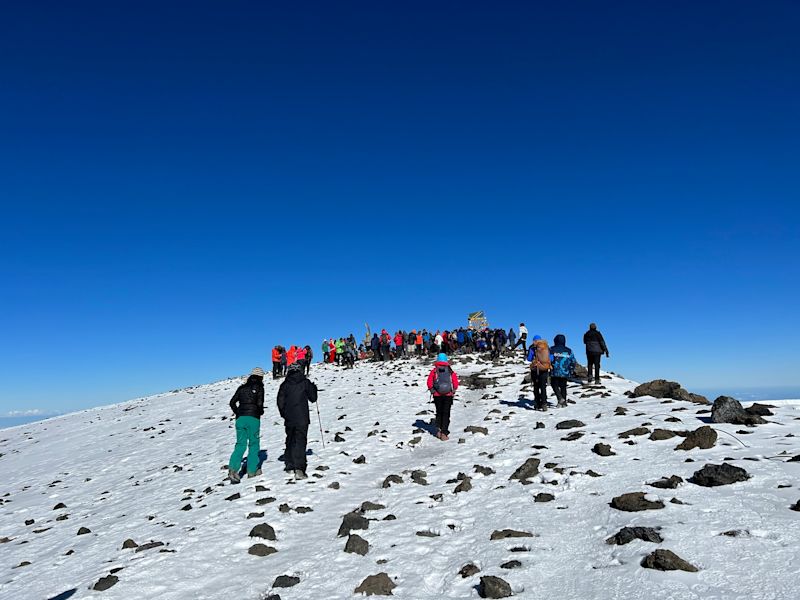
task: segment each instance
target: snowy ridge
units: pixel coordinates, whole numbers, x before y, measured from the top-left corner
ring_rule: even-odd
[[[480,576],[493,575],[506,579],[517,597],[672,599],[716,598],[791,599],[799,598],[800,512],[789,510],[800,498],[797,486],[800,421],[800,404],[778,402],[766,424],[749,429],[734,425],[713,425],[720,435],[712,449],[674,450],[683,437],[649,440],[653,429],[684,431],[702,427],[705,407],[680,401],[625,397],[636,383],[608,374],[601,389],[570,384],[570,407],[534,413],[523,364],[506,360],[493,363],[471,358],[452,363],[463,380],[479,372],[486,389],[460,388],[453,410],[450,442],[439,442],[427,430],[432,408],[424,384],[431,363],[414,360],[375,365],[360,362],[350,371],[314,364],[311,378],[318,383],[326,447],[322,449],[315,413],[309,431],[309,480],[294,482],[282,472],[283,428],[274,405],[277,383],[268,378],[261,441],[268,454],[263,476],[234,485],[222,480],[235,437],[227,403],[241,379],[227,380],[0,431],[0,599],[64,598],[261,599],[277,593],[283,600],[349,598],[365,578],[385,571],[396,586],[391,594],[408,599],[477,598]],[[749,480],[710,489],[684,481],[674,489],[659,489],[646,484],[675,474],[685,480],[707,463],[721,464],[725,459],[752,475]],[[354,531],[370,544],[366,556],[343,552],[347,537],[337,537],[343,516],[368,501],[386,507],[365,511],[369,529]],[[639,563],[656,548],[669,549],[699,569],[696,573],[645,569]],[[646,492],[648,500],[662,500],[665,508],[626,513],[608,506],[613,498],[627,492]],[[627,526],[658,527],[663,543],[636,540],[624,545],[608,545],[605,540]],[[540,459],[539,472],[524,482],[508,479],[531,456]],[[276,541],[248,537],[253,527],[264,522],[274,528]],[[281,574],[300,578],[293,587],[271,589]],[[503,528],[532,534],[528,537],[489,538]],[[266,557],[247,552],[257,542],[278,550]],[[598,443],[608,444],[615,455],[599,456],[591,450]],[[620,433],[644,426],[648,434],[619,438]],[[459,570],[470,562],[481,571],[463,578]],[[583,425],[557,430],[556,426],[569,418]],[[467,426],[486,427],[489,434],[463,432]],[[388,475],[397,475],[403,481],[382,486]],[[101,579],[111,586],[103,591],[92,589]],[[467,476],[471,488],[454,494]],[[129,538],[139,547],[122,548]]]

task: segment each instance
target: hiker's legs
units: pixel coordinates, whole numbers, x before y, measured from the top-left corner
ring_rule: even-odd
[[[539,392],[535,394],[537,397],[537,405],[541,407],[546,407],[547,403],[547,391],[546,389],[548,372],[546,371],[535,372],[535,389]]]
[[[260,420],[254,417],[241,417],[248,419],[247,428],[248,451],[247,452],[247,472],[251,475],[255,473],[258,469],[260,446]]]
[[[287,454],[294,470],[300,470],[305,472],[307,467],[306,456],[307,435],[308,425],[292,427],[291,442],[291,447],[287,442]]]
[[[229,468],[237,472],[240,471],[242,459],[247,448],[248,440],[248,430],[246,424],[246,419],[250,417],[238,417],[235,424],[236,436],[236,443],[229,461]]]
[[[600,374],[599,370],[600,368],[600,359],[601,355],[594,353],[587,353],[587,380],[590,381],[592,380],[592,373],[594,369],[595,380],[599,380]]]
[[[287,424],[285,427],[286,438],[284,456],[284,470],[293,470],[296,468],[293,462],[291,450],[294,443],[294,435],[295,429]]]
[[[452,398],[441,396],[435,396],[434,401],[436,409],[436,424],[439,431],[445,435],[449,435],[450,410],[452,403]]]
[[[557,398],[560,404],[566,403],[566,398],[567,382],[566,378],[562,377],[551,377],[551,384],[553,391]]]

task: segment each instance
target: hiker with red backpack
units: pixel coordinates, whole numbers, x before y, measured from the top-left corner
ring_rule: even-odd
[[[439,353],[433,368],[427,379],[427,387],[432,395],[436,409],[436,424],[438,429],[436,437],[443,441],[448,441],[451,409],[454,395],[460,385],[457,375],[451,368],[446,353]]]
[[[547,411],[547,386],[548,376],[552,365],[550,355],[550,349],[546,340],[542,339],[540,335],[534,335],[528,354],[528,358],[531,362],[531,381],[534,392],[534,410]]]

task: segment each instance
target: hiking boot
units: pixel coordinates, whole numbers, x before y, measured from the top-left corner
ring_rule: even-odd
[[[447,441],[449,440],[449,436],[446,434],[442,433],[441,435],[440,433],[440,439],[443,441]]]
[[[305,471],[297,469],[294,472],[295,479],[300,480],[308,478],[305,472]]]
[[[262,475],[262,471],[259,467],[256,472],[252,473],[248,473],[247,476],[248,478],[252,478],[257,477]]]
[[[238,483],[240,482],[240,478],[238,472],[234,470],[229,468],[228,471],[228,477],[230,481],[234,483]]]

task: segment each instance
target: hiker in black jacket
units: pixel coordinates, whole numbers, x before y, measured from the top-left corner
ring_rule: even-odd
[[[238,388],[230,402],[230,407],[236,417],[236,429],[237,441],[229,462],[229,479],[236,484],[240,481],[239,471],[244,454],[247,449],[247,469],[248,477],[252,477],[262,474],[258,468],[260,445],[260,418],[263,414],[264,394],[264,387],[263,382],[264,370],[257,366],[251,373],[246,382]]]
[[[288,376],[280,386],[277,397],[277,405],[280,415],[285,420],[286,446],[284,454],[285,471],[294,473],[296,479],[305,479],[307,466],[306,457],[307,434],[310,421],[309,412],[309,402],[316,402],[318,393],[316,385],[306,378],[300,365],[293,364],[289,368]]]
[[[596,323],[591,323],[589,329],[584,335],[583,341],[586,346],[587,364],[587,383],[591,383],[593,367],[595,374],[595,383],[600,385],[600,367],[601,355],[604,354],[609,358],[609,352],[603,337],[597,328]]]

